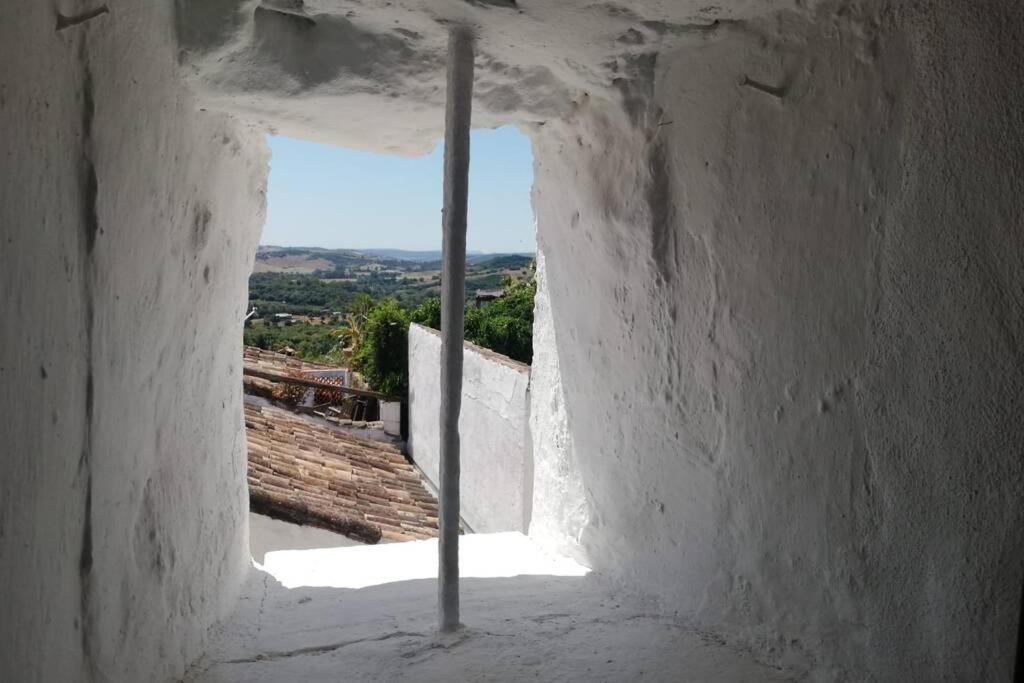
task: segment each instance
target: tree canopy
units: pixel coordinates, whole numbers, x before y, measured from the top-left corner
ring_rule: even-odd
[[[326,315],[327,323],[315,324],[299,321],[286,325],[263,322],[246,324],[245,343],[274,350],[290,345],[301,358],[345,364],[360,372],[372,388],[383,393],[398,396],[406,394],[408,382],[408,326],[412,322],[440,330],[441,318],[441,302],[435,297],[426,299],[410,310],[395,298],[375,299],[367,292],[349,292],[341,315]],[[502,283],[504,294],[480,307],[469,305],[465,310],[465,340],[525,363],[532,362],[533,309],[536,285],[531,268],[526,279],[506,277]],[[293,285],[300,288],[309,281],[293,277]],[[309,291],[320,291],[316,285]],[[329,303],[341,303],[337,298]]]

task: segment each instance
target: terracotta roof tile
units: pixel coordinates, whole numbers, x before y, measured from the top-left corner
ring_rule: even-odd
[[[282,520],[324,528],[367,543],[375,543],[381,540],[410,540],[437,537],[437,502],[425,488],[417,471],[393,445],[362,439],[321,426],[279,408],[245,403],[245,419],[248,447],[248,477],[252,510]]]
[[[245,345],[243,352],[244,365],[271,372],[286,374],[290,371],[305,372],[321,370],[339,370],[343,368],[303,360],[280,353]]]
[[[344,368],[299,359],[287,355],[250,346],[243,346],[243,364],[246,371],[260,371],[314,382],[323,388],[315,388],[314,404],[322,407],[328,404],[332,406],[329,411],[316,413],[338,424],[359,427],[379,427],[379,409],[376,400],[356,397],[335,388],[345,386],[345,378],[340,376],[323,376],[317,373],[345,371]],[[245,393],[260,396],[287,406],[295,406],[308,395],[309,387],[243,373],[242,381]],[[358,379],[358,375],[353,375],[356,379],[356,388],[367,389]]]

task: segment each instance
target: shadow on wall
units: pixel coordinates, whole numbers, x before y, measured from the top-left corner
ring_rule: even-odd
[[[253,568],[241,605],[208,656],[194,665],[184,680],[191,683],[251,683],[298,680],[331,680],[370,681],[385,680],[446,681],[457,680],[619,681],[636,680],[713,683],[767,682],[796,680],[782,672],[760,666],[748,654],[728,647],[720,641],[609,597],[594,577],[524,576],[462,580],[462,602],[467,628],[443,639],[436,633],[436,580],[426,579],[389,583],[358,589],[324,588],[285,588],[266,573]]]

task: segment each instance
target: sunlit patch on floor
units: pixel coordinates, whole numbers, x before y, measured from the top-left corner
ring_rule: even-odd
[[[437,579],[437,540],[425,540],[369,546],[342,547],[311,550],[268,552],[262,567],[286,588],[311,587],[357,588],[418,579]],[[535,575],[577,577],[586,575],[590,570],[569,559],[547,554],[525,536],[516,532],[493,534],[469,534],[460,538],[460,573],[463,578],[498,578]]]

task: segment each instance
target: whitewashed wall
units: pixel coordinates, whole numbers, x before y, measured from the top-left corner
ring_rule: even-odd
[[[229,610],[249,563],[246,533],[245,444],[241,411],[241,325],[247,282],[262,220],[266,159],[264,140],[222,116],[205,111],[178,83],[170,3],[110,3],[110,13],[55,33],[55,8],[72,14],[86,8],[81,3],[4,3],[0,5],[0,457],[0,679],[7,681],[179,681],[191,659],[201,654],[208,628]]]
[[[462,517],[475,532],[526,531],[531,517],[533,472],[529,426],[529,397],[530,367],[468,343],[465,347],[462,407],[460,419],[461,451],[461,491]],[[409,450],[415,462],[436,487],[439,469],[440,336],[435,330],[412,324],[409,333],[409,409],[410,423]]]
[[[559,387],[565,410],[537,414],[535,421],[536,472],[578,473],[588,512],[583,530],[559,508],[535,508],[535,522],[564,524],[567,539],[577,538],[595,568],[623,585],[652,594],[693,622],[748,645],[765,660],[807,668],[814,681],[994,681],[1011,680],[1024,556],[1024,402],[1024,175],[1024,139],[1019,130],[1024,22],[1016,2],[947,2],[842,4],[852,13],[787,14],[725,30],[711,41],[651,60],[649,77],[623,86],[625,110],[584,106],[570,121],[547,123],[536,137],[535,199],[549,313],[535,322],[535,346],[554,343],[557,362],[534,363],[535,387]]]
[[[568,0],[482,14],[475,120],[480,126],[516,121],[532,133],[537,153],[535,204],[546,276],[537,329],[537,508],[529,510],[530,457],[464,473],[469,515],[476,491],[520,494],[500,507],[520,529],[528,518],[587,554],[596,569],[710,631],[749,645],[763,658],[806,667],[816,680],[1009,680],[1024,549],[1022,538],[1024,267],[1020,116],[1024,24],[1016,2],[728,2],[701,18],[698,3],[628,3],[638,9]],[[177,676],[231,596],[247,556],[238,367],[246,269],[255,242],[264,172],[261,144],[211,112],[218,104],[286,133],[407,153],[431,149],[442,122],[444,27],[425,11],[393,20],[420,2],[364,3],[358,19],[318,15],[312,24],[244,2],[181,1],[194,23],[181,52],[171,41],[171,3],[110,2],[111,13],[58,34],[53,12],[78,10],[77,3],[0,3],[0,287],[4,295],[0,372],[0,610],[0,671],[17,681],[160,680]],[[175,85],[179,58],[207,95],[201,106]],[[504,415],[481,440],[525,419]],[[423,429],[436,431],[436,410],[423,410]],[[520,381],[508,378],[510,408]]]

